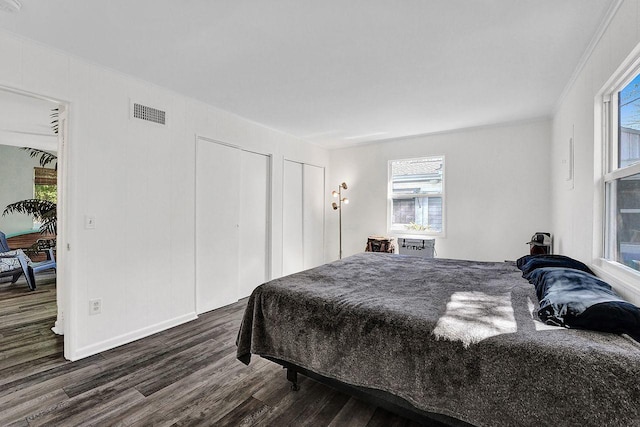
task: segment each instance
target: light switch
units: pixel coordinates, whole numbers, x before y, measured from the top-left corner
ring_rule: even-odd
[[[85,215],[85,229],[95,229],[95,216],[91,215]]]

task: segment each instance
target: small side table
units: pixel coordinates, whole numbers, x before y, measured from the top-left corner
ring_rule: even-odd
[[[369,236],[365,250],[367,252],[376,252],[395,253],[394,238],[390,237],[382,236]]]

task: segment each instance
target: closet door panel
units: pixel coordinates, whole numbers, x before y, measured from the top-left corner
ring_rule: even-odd
[[[239,276],[238,298],[243,298],[250,295],[254,288],[267,280],[268,268],[268,247],[269,237],[268,232],[270,197],[270,158],[264,155],[243,151],[241,155],[241,184],[240,207],[240,246],[239,259],[240,263]]]
[[[303,168],[301,163],[286,160],[284,161],[283,188],[283,275],[287,275],[300,271],[304,269],[303,244]]]
[[[239,241],[239,224],[241,151],[235,148],[198,138],[196,154],[196,308],[199,314],[237,301],[239,272],[238,263]]]
[[[304,269],[312,268],[324,264],[324,223],[325,201],[324,176],[324,168],[305,164],[303,166],[303,239]]]

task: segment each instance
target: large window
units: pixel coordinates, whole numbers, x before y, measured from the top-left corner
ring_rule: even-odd
[[[389,231],[399,234],[444,234],[444,156],[401,160],[393,160],[389,162],[389,211],[388,215]]]
[[[605,236],[605,258],[611,261],[617,262],[640,272],[640,74],[634,78],[611,93],[609,101],[605,103],[606,120],[609,125],[606,161],[607,165],[604,178],[606,219]]]

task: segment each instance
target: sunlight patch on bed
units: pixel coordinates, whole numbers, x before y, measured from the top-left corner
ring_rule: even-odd
[[[436,338],[454,341],[461,341],[465,347],[491,337],[504,334],[517,332],[517,325],[512,306],[510,293],[491,295],[480,292],[474,291],[472,292],[457,292],[453,294],[447,304],[446,311],[439,319],[433,332]]]

